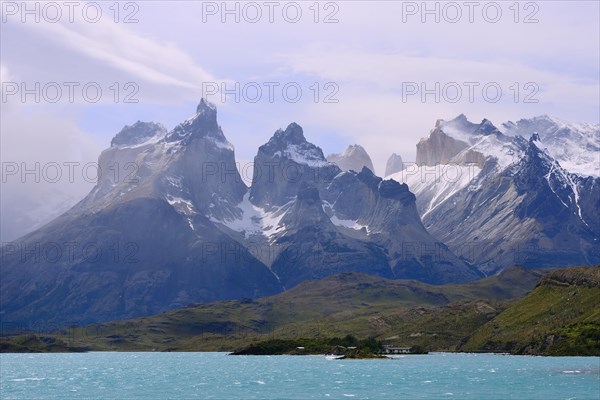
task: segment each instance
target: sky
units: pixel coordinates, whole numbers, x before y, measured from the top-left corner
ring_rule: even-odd
[[[600,10],[598,1],[476,2],[337,1],[259,2],[154,1],[104,2],[2,2],[0,31],[1,131],[2,184],[0,195],[1,241],[13,240],[57,215],[85,196],[94,185],[89,166],[122,128],[139,120],[161,122],[169,130],[193,114],[201,96],[218,105],[218,120],[241,165],[252,160],[259,146],[267,141],[274,132],[294,121],[304,128],[305,138],[321,147],[326,155],[343,151],[349,144],[360,144],[370,153],[377,174],[382,175],[387,158],[395,151],[406,161],[414,161],[416,143],[430,132],[437,119],[451,119],[463,112],[474,123],[486,118],[497,124],[545,114],[574,122],[600,123]],[[40,172],[22,175],[24,169]]]

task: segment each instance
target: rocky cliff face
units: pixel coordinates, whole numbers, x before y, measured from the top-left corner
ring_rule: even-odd
[[[283,289],[273,273],[238,241],[220,230],[210,218],[236,215],[239,211],[236,206],[248,191],[237,174],[232,146],[227,142],[216,122],[216,109],[202,100],[195,115],[168,133],[151,123],[138,123],[126,128],[113,139],[112,146],[100,155],[99,164],[104,173],[91,193],[67,213],[40,229],[2,248],[0,295],[3,320],[27,323],[82,323],[153,314],[171,308],[185,306],[191,302],[268,295]]]
[[[562,265],[593,264],[600,260],[598,233],[600,203],[590,199],[598,195],[599,178],[577,176],[567,172],[549,153],[539,134],[533,132],[529,141],[519,136],[512,137],[504,135],[485,120],[480,124],[466,123],[460,119],[442,123],[437,127],[447,135],[470,145],[440,167],[432,178],[413,170],[413,176],[403,176],[420,201],[419,209],[426,227],[435,236],[440,238],[456,252],[472,261],[486,274],[493,273],[515,264],[531,267]],[[469,154],[477,154],[468,167],[463,166]]]
[[[393,153],[388,159],[386,163],[385,176],[387,177],[393,174],[397,173],[401,171],[405,168],[403,161],[400,155]]]
[[[346,170],[326,160],[320,148],[306,140],[302,129],[296,122],[278,131],[256,152],[253,185],[247,189],[236,168],[234,151],[217,122],[217,109],[202,99],[193,116],[168,132],[161,124],[138,122],[121,130],[99,158],[99,181],[90,193],[72,209],[45,226],[1,248],[0,279],[0,315],[3,321],[27,324],[85,323],[142,316],[194,302],[264,296],[282,291],[308,279],[318,279],[340,272],[358,271],[390,278],[416,279],[435,284],[473,280],[515,264],[530,267],[600,263],[600,178],[569,173],[553,156],[541,132],[525,137],[503,134],[487,119],[475,125],[462,116],[450,121],[438,121],[430,136],[418,144],[418,165],[410,165],[382,180],[368,167]],[[572,131],[546,137],[571,137]]]
[[[245,186],[236,169],[234,151],[218,124],[216,108],[202,99],[193,116],[168,132],[159,124],[138,122],[123,129],[99,157],[100,173],[98,183],[88,195],[68,212],[37,231],[3,247],[0,269],[0,300],[2,320],[32,325],[94,322],[148,315],[194,302],[264,296],[278,292],[307,279],[321,278],[338,272],[357,271],[389,277],[421,279],[433,283],[455,282],[474,279],[481,276],[427,233],[417,213],[414,196],[405,185],[376,177],[368,168],[347,172],[327,161],[319,148],[306,140],[301,127],[293,122],[284,130],[278,130],[266,144],[260,147],[255,159],[257,169],[250,190]]]
[[[302,183],[311,185],[322,186],[342,170],[336,165],[326,161],[321,149],[315,145],[306,141],[301,127],[295,123],[291,123],[286,129],[276,131],[269,141],[260,147],[254,161],[254,173],[253,182],[250,192],[250,199],[253,204],[268,209],[286,204],[295,198],[299,187]]]
[[[421,141],[417,144],[416,163],[419,166],[425,165],[428,166],[434,166],[438,164],[446,164],[455,156],[468,147],[468,144],[460,140],[455,139],[444,133],[439,127],[439,122],[437,127],[432,131],[427,139]]]
[[[416,166],[435,166],[441,164],[454,164],[463,165],[477,163],[481,169],[484,162],[486,152],[482,142],[490,142],[496,139],[503,140],[503,135],[489,120],[485,119],[479,124],[472,123],[462,114],[450,121],[437,120],[435,128],[430,133],[428,137],[421,140],[417,145]]]
[[[328,162],[334,163],[344,171],[348,171],[352,170],[358,172],[362,170],[364,166],[375,173],[375,171],[370,157],[364,148],[359,145],[350,145],[342,154],[332,154],[326,157]]]
[[[529,137],[533,132],[537,133],[549,154],[561,164],[567,171],[583,176],[589,176],[600,177],[600,159],[597,155],[600,151],[600,125],[585,123],[568,123],[556,118],[545,115],[526,119],[522,119],[514,123],[510,121],[501,125],[504,133],[510,136],[519,136]]]
[[[367,240],[362,240],[342,233],[332,222],[323,209],[323,204],[320,198],[319,191],[315,187],[302,186],[299,190],[294,203],[282,218],[281,223],[286,229],[274,240],[274,245],[278,247],[278,256],[271,267],[287,288],[291,287],[307,279],[320,279],[338,273],[356,271],[392,278],[393,274],[383,249]]]
[[[295,203],[297,194],[306,185],[319,192],[322,208],[331,221],[314,227],[320,232],[329,232],[332,224],[337,228],[336,240],[343,237],[338,243],[354,238],[378,246],[380,251],[371,250],[365,251],[371,261],[355,256],[365,266],[370,266],[372,273],[387,276],[389,269],[381,269],[380,256],[385,253],[394,277],[420,279],[435,283],[475,279],[479,275],[444,246],[429,235],[422,225],[415,206],[415,197],[406,186],[393,181],[384,181],[365,167],[360,171],[342,171],[337,165],[326,162],[319,148],[306,141],[300,127],[293,123],[284,131],[278,130],[267,144],[260,147],[254,163],[258,170],[266,171],[270,167],[272,179],[254,179],[249,202],[276,215],[286,215],[280,218],[271,240],[280,243],[289,231],[286,222],[294,215],[305,220]],[[299,235],[292,241],[297,245],[307,248],[326,248],[338,257],[347,254],[354,254],[350,249],[357,248],[358,244],[333,246],[327,236],[313,235]],[[297,265],[297,269],[311,271],[312,265]],[[290,284],[279,274],[286,288]],[[343,263],[349,263],[351,259],[344,259]]]

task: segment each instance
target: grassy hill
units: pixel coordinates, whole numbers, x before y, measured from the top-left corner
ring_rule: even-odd
[[[67,343],[63,347],[128,351],[231,351],[260,341],[272,339],[322,338],[342,337],[349,334],[362,338],[373,336],[401,346],[418,346],[428,350],[455,350],[464,338],[508,307],[508,302],[523,296],[532,289],[543,274],[540,270],[527,270],[517,267],[506,270],[502,274],[479,281],[463,284],[436,286],[413,281],[389,280],[357,273],[348,273],[334,276],[318,281],[307,281],[290,290],[275,296],[258,299],[197,304],[149,317],[125,321],[116,321],[59,331],[45,336]],[[21,336],[3,339],[0,343],[0,351],[9,351],[29,342]],[[36,341],[32,351],[38,351],[43,343]]]
[[[580,267],[556,270],[543,277],[533,291],[477,330],[460,349],[467,351],[500,351],[518,354],[557,355],[593,355],[600,356],[600,267]]]

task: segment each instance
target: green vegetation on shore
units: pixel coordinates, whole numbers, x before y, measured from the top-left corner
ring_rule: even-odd
[[[42,335],[64,344],[51,349],[38,342],[29,345],[25,335],[0,338],[0,351],[75,351],[79,350],[114,351],[231,351],[254,348],[256,352],[265,347],[279,345],[293,352],[298,347],[310,348],[350,334],[362,339],[371,338],[394,346],[419,348],[423,351],[492,351],[522,354],[598,354],[599,309],[600,287],[597,281],[598,267],[572,268],[558,270],[543,278],[548,271],[530,270],[514,267],[496,276],[479,281],[463,284],[437,286],[411,281],[397,281],[355,273],[342,274],[317,281],[305,282],[286,292],[267,298],[198,304],[148,317],[77,327]],[[304,346],[299,341],[312,341],[311,345]]]
[[[92,350],[92,348],[74,346],[68,341],[58,338],[52,335],[43,335],[26,334],[13,337],[9,337],[0,339],[0,353],[38,353],[42,352],[51,353],[78,352],[84,352]]]
[[[500,351],[518,354],[553,355],[589,355],[600,356],[600,267],[588,268],[580,267],[556,270],[543,277],[533,291],[476,331],[460,349],[467,351]]]
[[[233,352],[232,355],[307,355],[330,354],[353,359],[378,358],[386,358],[380,354],[384,351],[384,349],[381,342],[373,338],[369,338],[360,340],[351,335],[348,335],[343,338],[318,339],[314,338],[284,339],[275,339],[259,342]]]

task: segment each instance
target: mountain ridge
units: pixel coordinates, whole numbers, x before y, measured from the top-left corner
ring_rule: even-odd
[[[472,175],[465,179],[419,186],[417,181],[378,178],[368,167],[346,171],[325,159],[322,149],[307,140],[297,122],[277,131],[256,151],[254,184],[247,188],[237,171],[234,150],[217,121],[217,108],[202,98],[194,115],[167,132],[161,124],[138,122],[123,128],[99,157],[101,170],[114,172],[101,175],[92,191],[70,210],[43,227],[2,248],[0,295],[2,320],[68,323],[82,323],[147,315],[193,302],[259,297],[290,289],[308,279],[321,279],[336,273],[356,271],[388,278],[415,279],[435,285],[475,280],[516,264],[532,268],[555,265],[594,264],[598,259],[600,178],[578,176],[563,169],[545,145],[544,135],[535,132],[528,140],[520,136],[507,136],[486,119],[476,125],[462,115],[450,121],[438,120],[429,138],[418,143],[424,159],[433,164],[447,162]],[[414,169],[406,168],[397,174],[415,174]],[[47,255],[59,251],[60,258],[49,260]]]
[[[416,151],[424,151],[435,165],[434,178],[428,177],[433,171],[426,166],[414,166],[389,177],[407,183],[417,196],[417,206],[427,229],[446,243],[459,255],[468,254],[467,258],[486,274],[493,273],[515,263],[536,267],[553,264],[557,260],[566,266],[597,263],[600,259],[599,232],[595,227],[600,225],[600,202],[594,200],[599,196],[600,178],[584,177],[568,172],[553,158],[539,133],[533,131],[528,139],[518,136],[507,136],[486,120],[474,125],[462,115],[450,121],[438,121],[429,138],[420,142]],[[434,154],[437,148],[443,149],[447,153]],[[463,144],[454,148],[444,142]]]
[[[335,273],[354,270],[396,278],[414,278],[438,284],[478,279],[482,275],[427,232],[416,210],[415,198],[406,185],[376,177],[367,167],[359,171],[344,171],[326,160],[321,149],[306,140],[302,128],[296,122],[276,131],[267,143],[259,147],[254,164],[264,175],[257,175],[249,189],[243,182],[236,167],[234,148],[228,141],[218,123],[216,107],[202,98],[194,115],[168,132],[159,124],[139,122],[126,127],[117,134],[111,146],[99,155],[101,170],[114,169],[114,174],[103,174],[89,194],[64,215],[2,249],[4,258],[0,270],[0,310],[3,320],[67,323],[82,323],[147,315],[193,302],[258,297],[279,292],[306,279],[322,278]],[[84,253],[50,263],[37,257],[21,257],[24,249],[76,242],[97,251],[97,258]]]

